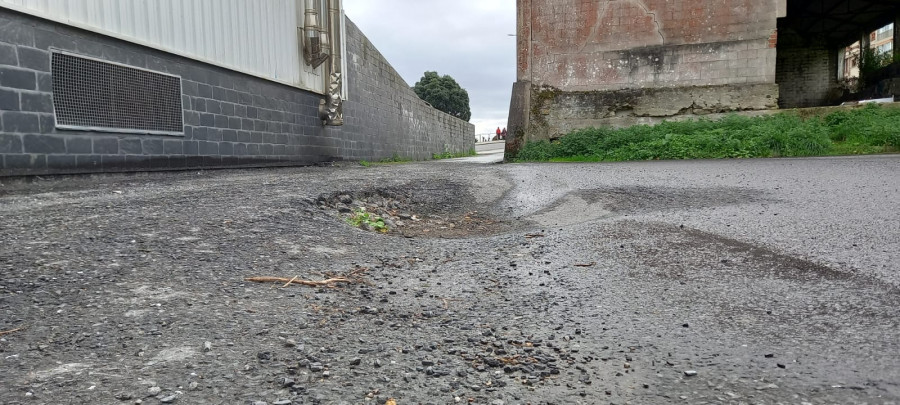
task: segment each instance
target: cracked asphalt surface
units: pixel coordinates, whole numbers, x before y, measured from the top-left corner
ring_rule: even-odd
[[[40,178],[0,183],[0,404],[386,404],[391,398],[398,404],[900,404],[900,156],[873,157],[570,164],[478,164],[443,161],[411,164]],[[384,207],[401,222],[388,235],[352,228],[344,221],[347,209],[367,204]],[[354,272],[363,279],[329,288],[249,283],[245,277],[270,276],[319,280]]]

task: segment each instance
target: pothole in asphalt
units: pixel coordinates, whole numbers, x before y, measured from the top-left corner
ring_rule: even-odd
[[[465,186],[453,183],[436,184],[420,182],[396,187],[375,188],[357,191],[346,191],[320,195],[316,201],[317,206],[349,226],[355,226],[368,231],[408,237],[459,238],[497,234],[511,229],[508,223],[487,215],[488,206],[479,206],[470,192]]]

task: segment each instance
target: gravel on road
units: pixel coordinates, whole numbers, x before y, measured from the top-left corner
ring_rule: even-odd
[[[59,177],[0,181],[0,404],[671,404],[900,404],[900,156],[856,158],[783,159],[577,164],[474,164],[443,161],[411,164]],[[346,281],[317,286],[245,281],[258,276],[314,281],[345,277]],[[390,230],[349,226],[347,218],[362,213],[382,219]]]

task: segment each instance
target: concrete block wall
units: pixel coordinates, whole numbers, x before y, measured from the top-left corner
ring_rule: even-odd
[[[409,99],[410,90],[377,51],[351,65],[345,76],[352,92],[345,106],[345,119],[350,125],[324,128],[317,116],[321,95],[115,39],[0,8],[0,176],[66,173],[81,173],[312,164],[323,161],[373,159],[395,155],[419,159],[431,158],[432,153],[461,152],[473,147],[474,126]],[[50,65],[50,50],[59,50],[136,67],[180,76],[182,81],[185,132],[181,135],[155,135],[59,130],[55,126]],[[372,44],[349,22],[348,43]]]
[[[823,43],[816,42],[814,38],[804,38],[788,29],[782,29],[779,37],[776,78],[780,88],[779,108],[798,108],[815,107],[832,104],[840,98],[840,93],[838,81],[838,50],[830,47]]]

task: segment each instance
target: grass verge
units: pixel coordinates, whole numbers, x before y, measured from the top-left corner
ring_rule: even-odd
[[[900,108],[872,104],[858,109],[837,111],[821,117],[804,118],[788,112],[759,117],[746,117],[732,115],[717,121],[701,120],[662,123],[655,126],[642,125],[622,129],[592,128],[575,131],[555,141],[542,141],[525,144],[514,161],[589,162],[643,160],[821,156],[859,154],[892,153],[900,152]]]
[[[412,160],[414,159],[402,157],[396,154],[391,157],[382,159],[378,162],[383,164],[392,163],[406,163],[414,161]]]
[[[476,156],[477,154],[476,149],[472,148],[465,152],[456,153],[446,152],[439,154],[433,154],[432,156],[433,160],[458,158]]]

